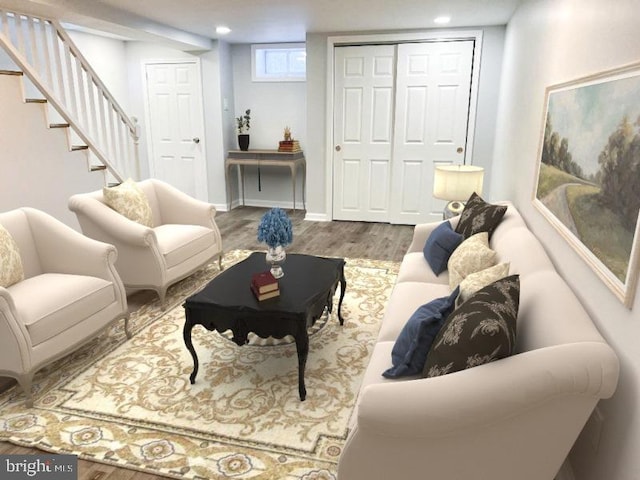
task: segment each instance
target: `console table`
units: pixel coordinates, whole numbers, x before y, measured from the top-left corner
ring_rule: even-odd
[[[245,206],[244,179],[244,166],[248,165],[253,166],[265,166],[288,167],[291,174],[293,194],[293,209],[296,210],[296,176],[298,167],[302,167],[303,173],[302,193],[303,209],[306,209],[305,200],[306,178],[306,162],[303,152],[280,152],[276,150],[249,150],[245,151],[237,150],[230,150],[225,163],[225,177],[227,192],[227,198],[229,206],[231,206],[230,170],[233,166],[237,166],[240,175],[242,195],[242,205]]]

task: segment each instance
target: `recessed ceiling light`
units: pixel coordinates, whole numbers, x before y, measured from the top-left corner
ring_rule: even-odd
[[[441,24],[446,24],[450,22],[451,18],[448,16],[439,16],[434,19],[434,23]]]
[[[216,33],[220,35],[225,35],[231,32],[231,29],[225,26],[220,26],[216,27]]]

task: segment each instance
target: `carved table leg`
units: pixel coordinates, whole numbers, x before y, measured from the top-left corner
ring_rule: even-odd
[[[183,331],[183,336],[184,342],[193,359],[194,363],[194,367],[192,372],[190,376],[190,383],[194,384],[198,372],[199,364],[197,355],[192,343],[191,333],[193,326],[189,319],[188,309],[185,313],[186,318],[185,321],[185,325]]]
[[[305,327],[303,326],[295,336],[299,371],[299,392],[300,400],[303,401],[306,399],[306,390],[304,380],[304,376],[309,347],[309,341],[307,332]]]
[[[338,307],[338,316],[340,324],[341,325],[343,325],[344,321],[344,320],[341,313],[341,308],[346,289],[346,280],[344,274],[344,265],[342,265],[340,275],[341,292]]]

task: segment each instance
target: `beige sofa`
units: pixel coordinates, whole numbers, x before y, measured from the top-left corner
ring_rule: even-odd
[[[131,336],[127,324],[129,316],[125,290],[114,266],[117,255],[115,247],[86,237],[45,213],[31,208],[22,208],[0,214],[0,223],[9,234],[13,250],[19,254],[20,262],[11,262],[14,269],[16,264],[20,265],[14,279],[4,287],[0,286],[0,375],[14,377],[25,392],[28,407],[32,405],[31,386],[34,373],[45,365],[63,356],[93,338],[118,319],[124,319],[127,337]]]
[[[510,262],[510,274],[520,274],[520,306],[518,315],[516,353],[510,357],[458,372],[431,378],[386,379],[380,374],[391,366],[391,353],[395,340],[407,320],[421,304],[450,294],[447,271],[435,276],[423,256],[423,246],[437,223],[416,225],[413,241],[403,261],[360,392],[347,441],[339,461],[338,478],[342,480],[432,479],[439,480],[552,480],[559,470],[572,446],[599,400],[611,396],[617,386],[619,367],[617,356],[601,336],[575,295],[555,269],[541,244],[528,229],[519,213],[512,204],[508,204],[507,213],[491,238],[490,247],[496,251],[500,262]]]

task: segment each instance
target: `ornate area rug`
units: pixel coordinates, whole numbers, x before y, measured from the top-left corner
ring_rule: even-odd
[[[347,287],[342,309],[345,325],[340,327],[336,312],[317,321],[310,333],[310,349],[305,376],[308,398],[302,403],[298,396],[296,347],[291,336],[281,340],[250,338],[250,344],[240,347],[223,336],[199,326],[193,329],[193,342],[201,362],[195,385],[188,383],[193,364],[182,337],[184,299],[200,289],[219,272],[214,263],[171,288],[168,294],[168,308],[163,312],[155,300],[139,308],[130,318],[134,337],[127,342],[121,322],[78,351],[40,371],[34,380],[35,407],[27,410],[21,390],[15,387],[0,395],[0,440],[59,453],[74,453],[85,459],[164,476],[188,479],[334,479],[338,459],[347,434],[348,422],[397,272],[398,263],[348,258],[345,269]],[[246,257],[250,251],[232,251],[223,258],[226,268]]]

